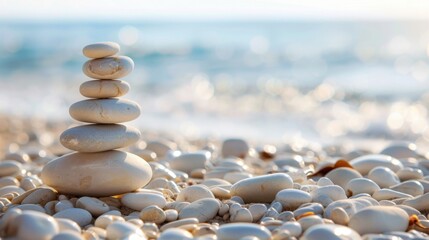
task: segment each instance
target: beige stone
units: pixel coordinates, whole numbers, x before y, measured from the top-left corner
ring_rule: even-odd
[[[63,146],[69,149],[80,152],[100,152],[129,146],[138,141],[141,135],[139,130],[133,127],[120,124],[91,124],[87,125],[84,125],[71,128],[63,132],[60,137],[60,141]]]
[[[99,58],[108,57],[114,55],[120,51],[120,45],[114,42],[100,42],[96,43],[90,44],[84,47],[82,51],[85,56],[89,58]]]
[[[90,80],[92,81],[87,81],[81,84],[79,90],[82,95],[89,98],[107,98],[120,97],[128,93],[130,86],[127,82],[119,80]]]
[[[131,73],[134,67],[134,63],[132,59],[128,57],[124,56],[113,56],[109,57],[89,60],[85,62],[82,68],[84,74],[91,78],[96,79],[118,79],[126,76]]]

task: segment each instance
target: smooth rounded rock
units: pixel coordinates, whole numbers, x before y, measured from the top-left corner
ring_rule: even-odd
[[[410,180],[406,181],[390,187],[390,189],[397,191],[414,196],[418,196],[424,194],[424,188],[422,184],[418,181],[414,180]]]
[[[320,225],[315,225],[307,229],[303,235],[300,239],[303,240],[337,240],[350,239],[357,240],[362,239],[360,235],[355,231],[352,229],[348,227],[343,226],[334,224],[318,224]]]
[[[50,162],[44,167],[41,173],[41,178],[45,184],[52,187],[61,193],[67,194],[91,196],[95,197],[116,195],[132,191],[144,186],[150,181],[152,174],[149,164],[139,157],[133,154],[115,150],[96,153],[73,153],[65,155]]]
[[[0,177],[13,176],[19,174],[22,168],[22,164],[16,161],[10,160],[4,160],[0,162]]]
[[[351,196],[356,195],[362,193],[367,193],[371,195],[375,192],[379,190],[380,190],[380,188],[373,180],[365,178],[356,178],[351,180],[347,183],[345,188],[347,195]]]
[[[205,199],[201,199],[193,202],[189,205],[183,208],[179,213],[179,219],[192,218],[196,218],[201,222],[206,222],[213,219],[217,214],[219,210],[220,206],[219,200],[215,199],[207,198]]]
[[[360,197],[362,198],[350,199],[346,199],[340,200],[333,202],[326,207],[323,214],[324,217],[327,218],[331,219],[332,217],[331,215],[333,210],[337,208],[341,208],[346,212],[349,217],[353,215],[363,209],[372,206],[378,206],[379,204],[377,201],[369,197]]]
[[[365,155],[354,159],[349,162],[353,167],[355,169],[361,173],[362,175],[366,175],[371,170],[376,167],[382,166],[390,169],[395,172],[402,168],[403,168],[403,164],[397,159],[387,155],[377,154],[374,154],[370,155]]]
[[[425,194],[409,199],[405,200],[403,203],[403,204],[414,208],[420,211],[425,211],[429,210],[429,193],[425,193]]]
[[[192,185],[181,190],[181,191],[177,196],[176,201],[185,202],[191,202],[191,203],[200,199],[209,198],[214,198],[214,196],[210,189],[208,188],[204,185]]]
[[[76,207],[81,208],[82,208],[88,211],[94,216],[98,216],[109,211],[110,209],[108,205],[102,201],[96,198],[90,197],[82,197],[78,199],[76,203]]]
[[[26,192],[25,191],[25,190],[17,186],[7,186],[0,188],[0,196],[3,196],[7,194],[15,192],[19,194],[20,195]]]
[[[174,239],[183,240],[190,240],[194,239],[192,234],[190,232],[183,229],[176,228],[178,229],[170,228],[172,229],[167,229],[167,230],[162,232],[159,237],[158,240],[170,240]]]
[[[169,161],[169,165],[172,169],[181,171],[190,174],[192,170],[200,168],[200,169],[204,169],[205,167],[206,162],[211,158],[211,153],[208,151],[198,151],[200,152],[186,153],[182,154],[176,157],[175,157]]]
[[[294,210],[300,206],[300,205],[311,202],[312,198],[310,194],[304,191],[296,189],[285,189],[280,191],[276,194],[275,201],[277,201],[281,203],[283,207],[283,209],[290,210]]]
[[[131,73],[134,68],[134,63],[132,59],[126,56],[113,56],[109,57],[102,58],[89,60],[83,64],[82,69],[85,75],[91,78],[96,79],[118,79],[126,76]]]
[[[230,190],[231,196],[238,196],[242,198],[245,203],[268,203],[272,202],[275,198],[276,194],[281,190],[293,187],[293,182],[290,176],[286,174],[282,173],[278,173],[274,174],[266,175],[254,177],[241,180],[233,185]]]
[[[88,125],[84,125],[71,128],[63,132],[60,137],[60,141],[63,146],[69,149],[80,152],[99,152],[126,147],[135,143],[140,139],[140,132],[137,128],[120,124],[90,124]]]
[[[126,238],[131,236],[135,236],[135,238],[130,238],[133,239],[147,239],[145,235],[140,228],[131,223],[125,222],[116,221],[108,225],[106,229],[106,233],[107,239],[126,239]]]
[[[340,167],[333,170],[324,176],[328,178],[336,185],[338,185],[345,189],[348,182],[353,179],[360,178],[363,176],[357,171],[353,169],[344,167]]]
[[[83,100],[75,103],[70,106],[69,112],[72,118],[78,121],[86,122],[91,123],[96,123],[109,124],[126,122],[131,121],[137,118],[140,114],[140,108],[138,104],[130,100],[125,99],[111,98],[106,99],[93,99]]]
[[[135,210],[140,211],[149,206],[154,205],[158,206],[158,207],[162,208],[166,205],[167,201],[166,200],[162,195],[153,193],[145,192],[137,192],[135,193],[128,193],[124,195],[121,199],[122,204],[130,208]]]
[[[62,218],[71,220],[75,222],[81,227],[83,227],[91,223],[92,219],[92,215],[86,210],[79,208],[69,208],[57,213],[52,216],[55,218]]]
[[[120,48],[120,45],[114,42],[100,42],[96,43],[90,44],[84,47],[82,51],[85,56],[89,58],[99,58],[108,57],[114,55],[119,52]]]
[[[152,222],[158,224],[162,224],[166,219],[166,213],[159,207],[155,205],[152,205],[145,208],[141,211],[139,215],[140,219],[144,221],[145,222]]]
[[[396,174],[390,169],[386,167],[377,167],[373,169],[368,173],[368,178],[372,180],[380,186],[380,188],[385,188],[390,187],[399,183],[400,183],[400,181]]]
[[[311,197],[313,202],[317,202],[322,204],[322,205],[326,207],[327,206],[331,203],[339,200],[346,199],[347,197],[345,193],[344,189],[339,186],[335,185],[331,185],[333,186],[326,186],[320,187],[310,192]]]
[[[379,153],[381,154],[388,155],[398,159],[409,158],[415,158],[419,156],[419,154],[415,151],[417,150],[417,146],[415,144],[411,143],[405,143],[407,142],[402,143],[398,142],[400,143],[394,143],[389,146],[388,146]]]
[[[48,215],[42,213],[31,211],[24,211],[14,219],[14,224],[17,228],[16,237],[19,239],[28,240],[32,239],[37,240],[42,240],[49,239],[59,232],[59,228],[57,223],[54,218]]]
[[[257,224],[247,223],[230,223],[228,224],[224,224],[220,226],[216,234],[219,240],[234,240],[242,238],[248,236],[253,236],[260,240],[267,240],[271,239],[271,234],[269,230],[265,227]]]
[[[356,231],[362,235],[372,233],[381,233],[393,231],[406,231],[408,227],[408,215],[405,211],[401,209],[396,207],[384,206],[372,206],[364,209],[358,212],[351,216],[350,221],[348,226]]]
[[[249,147],[247,143],[247,142],[242,139],[226,139],[222,144],[222,156],[226,158],[229,157],[235,157],[244,158],[248,155]]]
[[[128,93],[130,86],[127,82],[119,80],[90,80],[92,81],[87,81],[81,84],[79,90],[82,95],[89,98],[109,98],[120,97]]]

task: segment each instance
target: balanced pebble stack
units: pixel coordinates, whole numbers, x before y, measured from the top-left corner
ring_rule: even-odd
[[[60,141],[63,146],[76,152],[68,154],[48,163],[42,170],[41,177],[44,183],[52,187],[61,193],[66,194],[92,196],[113,196],[133,191],[146,185],[152,177],[152,171],[148,163],[137,155],[115,149],[127,147],[138,141],[141,135],[137,128],[121,124],[121,123],[134,120],[140,115],[140,108],[137,103],[120,97],[126,94],[130,88],[129,83],[117,79],[127,76],[134,69],[134,63],[130,57],[116,55],[120,49],[118,43],[108,42],[89,44],[83,50],[83,54],[90,59],[83,66],[84,75],[97,80],[85,81],[80,87],[80,93],[89,99],[74,103],[69,110],[71,117],[78,121],[90,123],[68,129],[61,134]]]

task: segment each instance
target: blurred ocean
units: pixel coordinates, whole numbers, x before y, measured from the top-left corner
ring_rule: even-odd
[[[78,90],[80,84],[88,79],[81,71],[81,66],[86,60],[81,53],[82,46],[99,41],[116,41],[122,45],[121,54],[130,56],[135,62],[136,67],[133,73],[124,79],[130,83],[132,88],[126,97],[141,103],[143,115],[135,122],[143,129],[177,133],[190,138],[209,136],[217,137],[240,136],[258,140],[295,141],[314,139],[326,142],[343,138],[384,138],[415,141],[425,143],[429,141],[429,123],[428,119],[429,89],[429,22],[308,22],[143,22],[139,23],[101,22],[62,22],[56,23],[0,22],[0,113],[58,119],[70,119],[67,106],[83,98]]]

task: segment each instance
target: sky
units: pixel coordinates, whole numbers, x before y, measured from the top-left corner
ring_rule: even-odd
[[[142,19],[167,20],[282,20],[286,19],[307,20],[321,19],[326,20],[417,20],[429,20],[429,0],[423,0],[211,0],[86,0],[0,0],[0,20],[27,20],[31,21],[44,20],[137,20]]]

